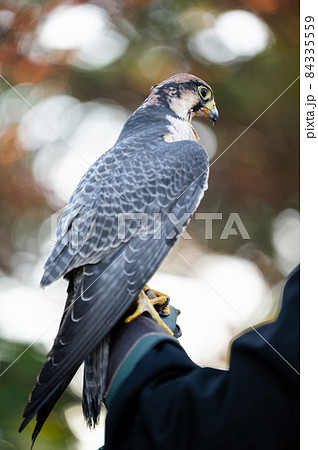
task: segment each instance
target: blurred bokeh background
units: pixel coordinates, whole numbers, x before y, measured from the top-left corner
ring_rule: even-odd
[[[212,161],[209,188],[199,209],[200,213],[222,213],[222,218],[213,221],[213,239],[207,239],[204,220],[192,220],[189,229],[190,239],[181,239],[152,281],[151,286],[171,295],[174,305],[181,309],[180,324],[183,330],[182,345],[198,364],[226,368],[228,363],[228,350],[231,339],[247,327],[275,317],[278,311],[282,281],[299,260],[299,81],[295,82],[232,146],[233,141],[299,76],[299,4],[292,0],[149,1],[141,0],[52,1],[2,0],[0,8],[0,164],[0,372],[4,371],[29,345],[34,344],[0,377],[0,448],[24,450],[30,443],[31,426],[19,436],[17,432],[25,402],[56,332],[65,299],[66,282],[62,279],[44,292],[38,286],[45,260],[52,247],[56,214],[65,204],[82,175],[99,156],[113,145],[126,119],[143,101],[152,85],[178,72],[190,72],[205,80],[213,87],[220,116],[218,125],[212,129],[210,124],[196,120],[194,125]],[[40,435],[38,449],[95,449],[103,443],[103,425],[91,432],[85,428],[80,406],[81,378],[80,372],[55,409]],[[246,240],[235,222],[226,240],[223,233],[231,213],[237,213],[250,237]]]

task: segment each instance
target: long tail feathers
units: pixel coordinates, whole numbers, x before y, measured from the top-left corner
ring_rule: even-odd
[[[107,336],[94,348],[84,362],[83,394],[82,401],[83,413],[89,427],[95,426],[98,422],[100,412],[106,390],[106,380],[109,352],[109,337]],[[30,396],[30,400],[26,407],[23,415],[24,419],[18,431],[21,432],[36,414],[36,425],[32,435],[32,449],[36,439],[50,413],[76,373],[78,367],[69,374],[53,388],[47,389],[45,379],[51,372],[48,372],[50,362],[48,360],[38,377],[38,380]],[[67,291],[68,295],[63,316],[61,320],[60,326],[60,330],[66,317],[68,310],[78,298],[84,269],[80,268],[71,272],[67,277],[69,283]],[[55,348],[59,343],[55,342]],[[49,357],[52,352],[53,348],[48,355]]]
[[[83,392],[82,399],[82,405],[83,413],[89,427],[93,427],[98,424],[98,421],[101,408],[106,390],[106,380],[109,352],[109,338],[107,335],[98,345],[85,361],[84,364]]]

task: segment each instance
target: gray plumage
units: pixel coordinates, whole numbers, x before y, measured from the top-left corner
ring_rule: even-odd
[[[46,263],[41,285],[46,286],[63,276],[69,281],[68,297],[59,330],[24,412],[24,419],[20,431],[37,413],[37,423],[33,436],[34,441],[49,413],[83,361],[85,365],[83,399],[83,411],[89,425],[96,424],[106,387],[106,376],[108,353],[108,336],[111,329],[132,304],[143,287],[156,271],[180,234],[180,228],[176,229],[167,214],[171,213],[186,226],[202,197],[207,185],[209,163],[206,152],[200,144],[192,140],[166,142],[163,137],[171,132],[171,121],[184,120],[170,108],[169,97],[171,90],[164,92],[162,87],[167,85],[168,80],[152,90],[152,94],[145,102],[127,121],[115,145],[95,162],[83,177],[74,192],[58,226],[56,243]],[[121,213],[148,213],[148,228],[141,230],[138,218],[126,222],[129,226],[123,239],[124,230],[119,230]],[[169,83],[181,93],[206,83],[188,74],[189,80],[180,82],[176,77]],[[160,239],[152,233],[157,225],[158,214],[160,214]]]

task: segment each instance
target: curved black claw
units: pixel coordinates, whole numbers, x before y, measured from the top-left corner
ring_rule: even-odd
[[[167,317],[171,314],[170,313],[169,311],[165,311],[165,308],[169,305],[170,301],[170,300],[169,296],[166,301],[163,305],[155,305],[155,307],[157,311],[161,317]]]

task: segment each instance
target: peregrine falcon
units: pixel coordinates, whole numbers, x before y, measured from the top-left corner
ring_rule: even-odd
[[[108,357],[108,335],[120,318],[137,302],[137,311],[125,320],[131,320],[146,309],[163,327],[164,325],[152,304],[166,301],[165,296],[158,293],[157,299],[150,302],[143,288],[156,271],[188,223],[202,198],[207,185],[209,163],[206,151],[198,142],[199,138],[190,122],[195,114],[212,120],[213,125],[217,122],[218,114],[212,89],[206,82],[191,74],[177,74],[152,87],[150,94],[144,102],[127,120],[115,145],[98,159],[84,175],[71,197],[68,205],[58,225],[56,242],[46,262],[41,284],[44,288],[62,276],[68,280],[67,300],[57,336],[38,377],[23,415],[24,419],[20,432],[37,413],[37,421],[32,438],[33,443],[52,409],[84,360],[83,411],[89,426],[96,424],[106,389],[106,376]]]

